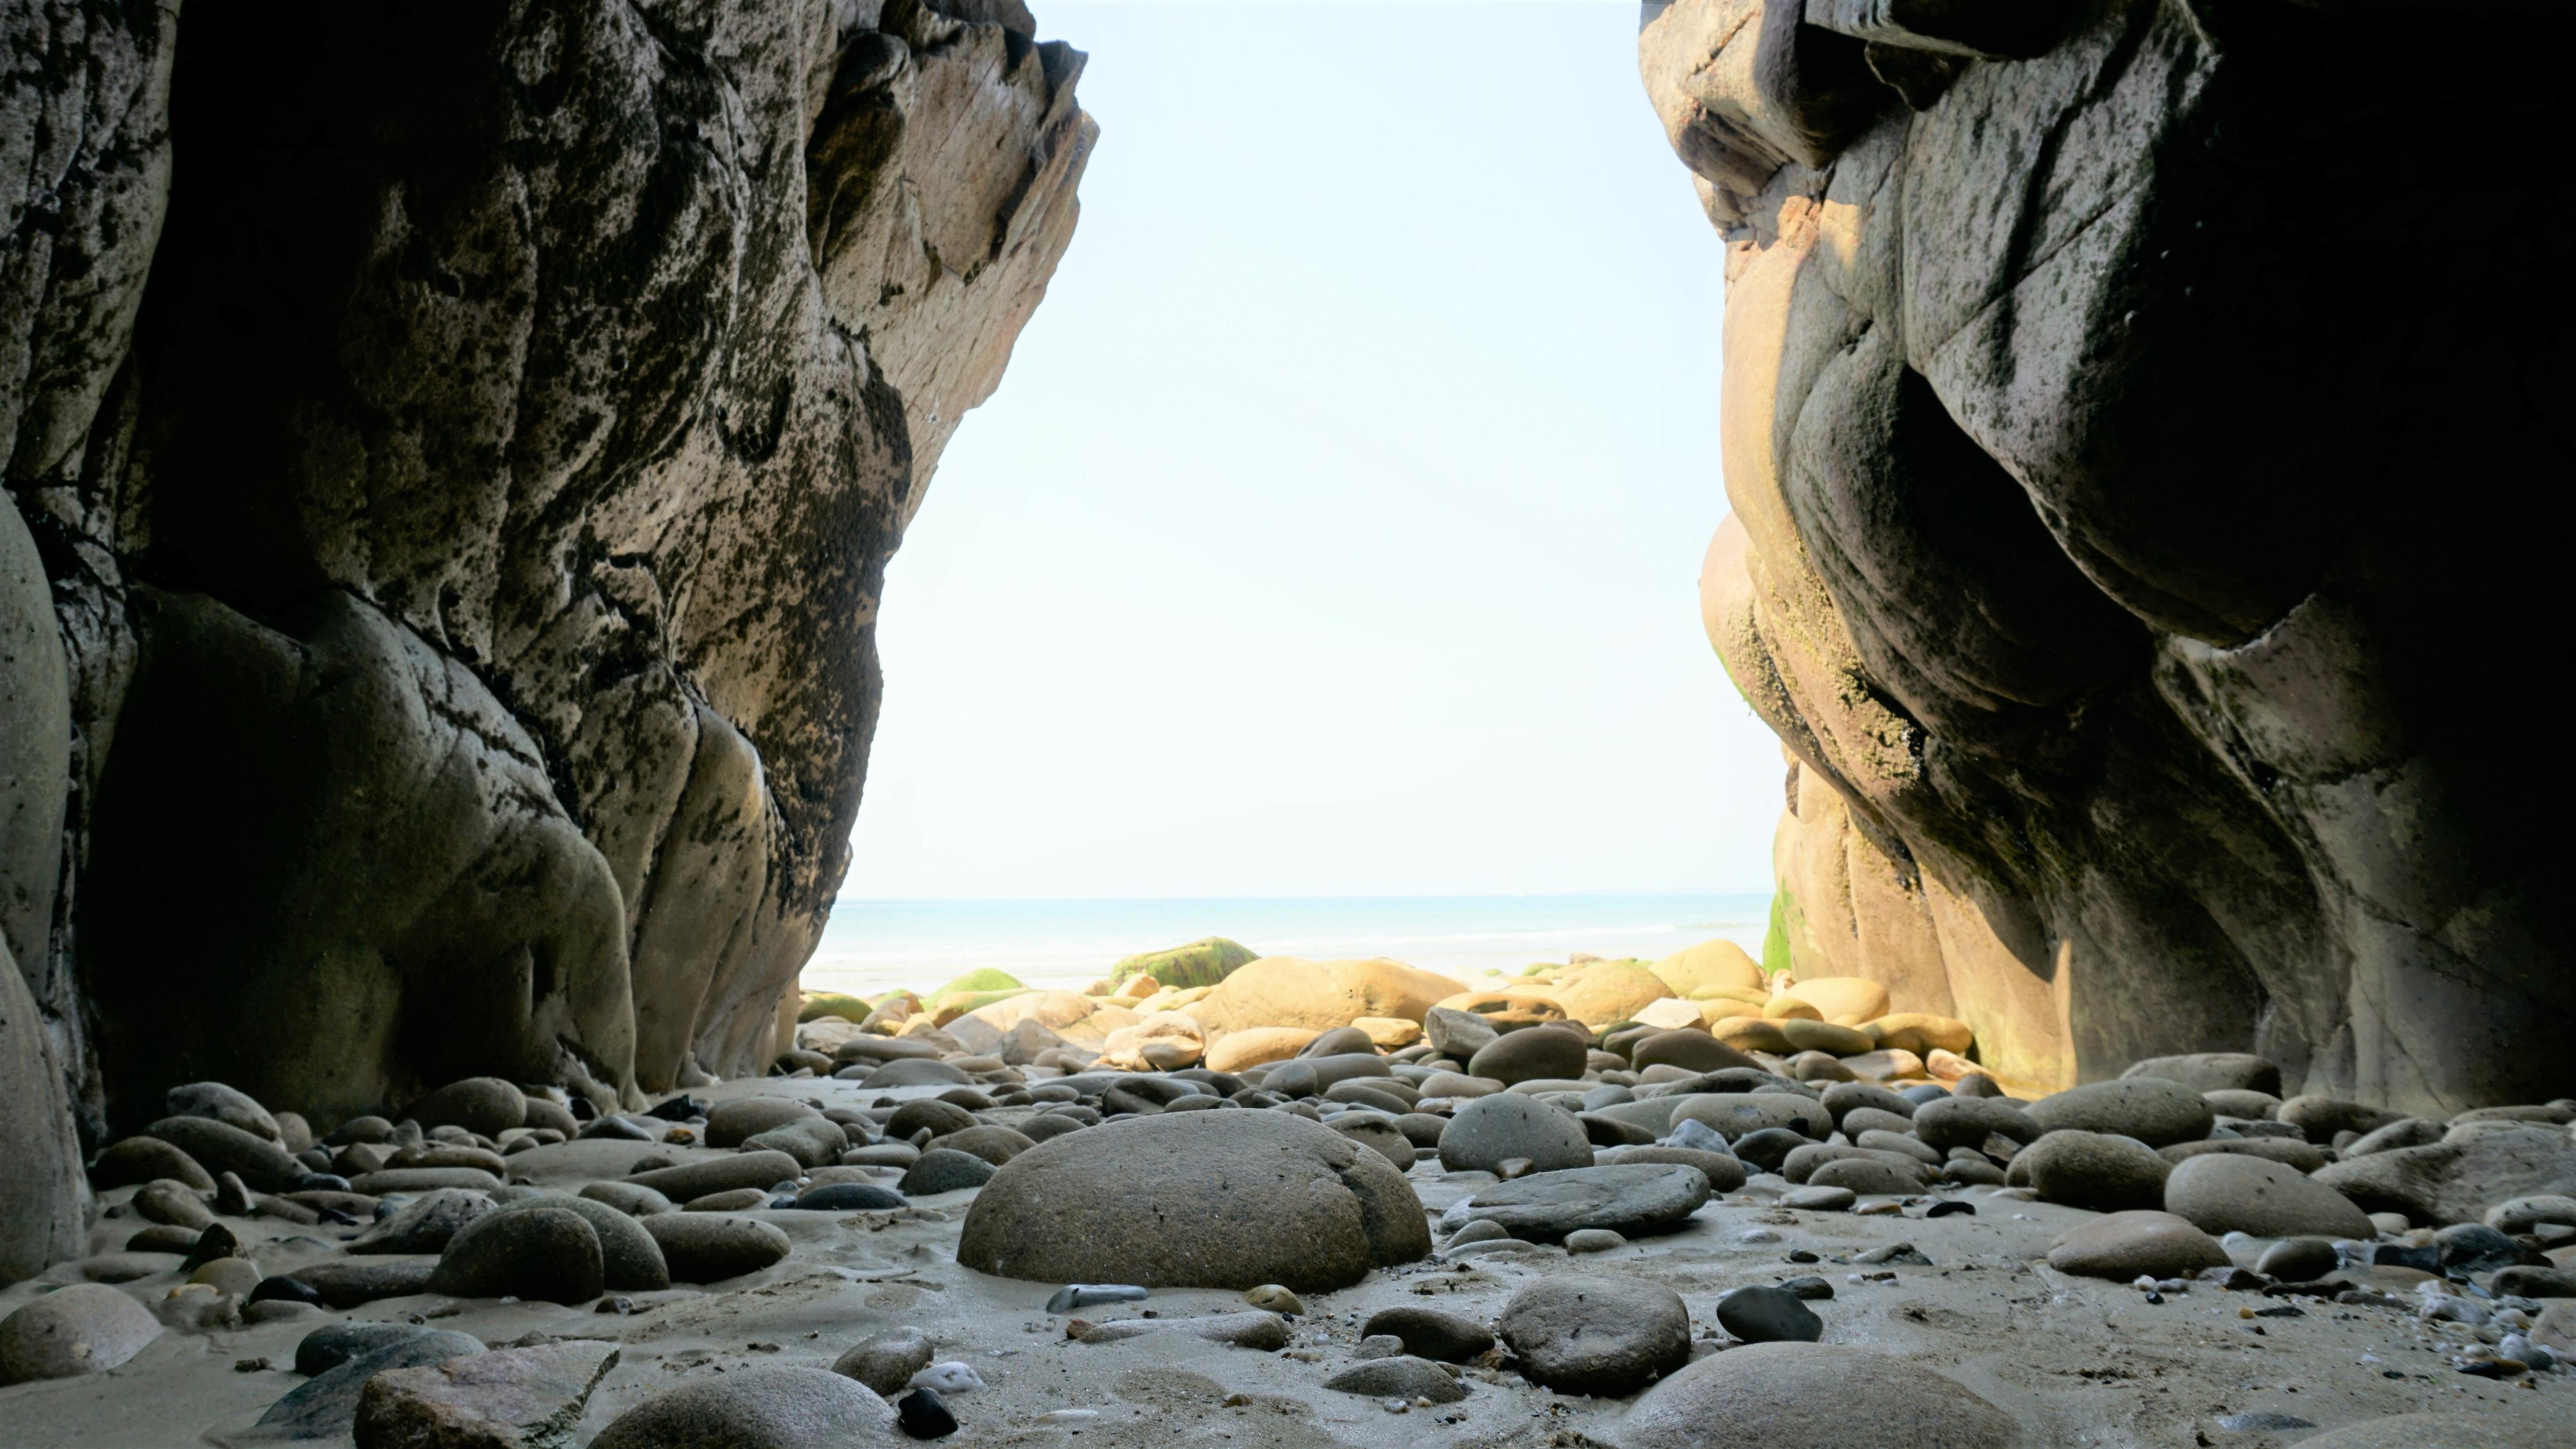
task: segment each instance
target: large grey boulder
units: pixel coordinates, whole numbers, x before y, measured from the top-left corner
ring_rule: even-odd
[[[1000,1276],[1056,1283],[1095,1281],[1243,1289],[1274,1282],[1302,1292],[1348,1287],[1373,1267],[1411,1261],[1430,1251],[1428,1228],[1410,1186],[1380,1155],[1325,1127],[1285,1112],[1193,1112],[1123,1120],[1039,1143],[999,1168],[968,1210],[958,1249],[960,1264]]]
[[[2437,1225],[2481,1221],[2490,1208],[2518,1198],[2537,1195],[2576,1196],[2576,1142],[2565,1129],[2542,1126],[2509,1126],[2457,1140],[2383,1151],[2328,1165],[2314,1174],[2314,1180],[2341,1193],[2366,1211],[2396,1211],[2417,1221]]]

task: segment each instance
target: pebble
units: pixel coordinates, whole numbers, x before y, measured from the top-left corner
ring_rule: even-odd
[[[1438,1144],[1441,1164],[1448,1171],[1495,1171],[1508,1158],[1526,1158],[1541,1172],[1590,1167],[1596,1158],[1583,1124],[1572,1115],[1526,1095],[1504,1093],[1473,1099],[1458,1110],[1442,1133]],[[1496,1046],[1543,1029],[1530,1028],[1498,1040]],[[1551,1030],[1547,1034],[1574,1040],[1571,1033]]]
[[[1810,1211],[1841,1212],[1850,1210],[1857,1201],[1857,1195],[1851,1188],[1836,1186],[1809,1186],[1795,1189],[1780,1196],[1780,1205],[1785,1208]]]
[[[1532,1283],[1513,1293],[1497,1319],[1496,1329],[1530,1379],[1558,1392],[1616,1396],[1630,1393],[1686,1364],[1691,1349],[1688,1308],[1669,1287],[1633,1279],[1555,1275]]]
[[[710,1213],[671,1213],[636,1219],[662,1251],[671,1279],[677,1283],[713,1283],[760,1271],[788,1257],[792,1242],[778,1226],[757,1220]]]
[[[2318,1237],[2294,1237],[2275,1242],[2264,1249],[2255,1264],[2255,1272],[2285,1282],[2309,1282],[2335,1271],[2340,1265],[2340,1256],[2333,1242]]]
[[[878,1394],[891,1398],[912,1383],[914,1376],[930,1366],[934,1351],[926,1334],[919,1327],[908,1326],[872,1336],[844,1352],[831,1366],[832,1371],[857,1380]]]
[[[927,1388],[943,1394],[953,1394],[983,1389],[983,1381],[972,1366],[960,1360],[932,1362],[917,1370],[907,1381],[905,1387],[914,1389]]]
[[[67,1378],[111,1370],[127,1362],[162,1333],[162,1324],[136,1300],[116,1288],[98,1283],[81,1283],[58,1288],[19,1307],[0,1322],[0,1384]]]
[[[1793,1341],[1814,1342],[1820,1338],[1824,1322],[1806,1306],[1802,1295],[1782,1287],[1755,1285],[1736,1289],[1719,1298],[1715,1311],[1721,1327],[1734,1338],[1746,1343]]]
[[[745,1138],[739,1146],[744,1151],[779,1151],[796,1160],[800,1167],[812,1168],[835,1164],[852,1145],[844,1130],[837,1124],[814,1115]]]
[[[1628,1239],[1620,1233],[1607,1229],[1588,1228],[1576,1230],[1566,1235],[1563,1245],[1569,1253],[1583,1254],[1609,1251],[1627,1245]]]
[[[1068,1284],[1056,1290],[1047,1301],[1045,1308],[1050,1314],[1066,1314],[1081,1308],[1113,1303],[1140,1301],[1149,1297],[1149,1289],[1140,1286],[1119,1284]]]
[[[2231,1261],[2217,1240],[2184,1218],[2163,1211],[2136,1210],[2113,1213],[2080,1225],[2060,1236],[2048,1252],[2048,1262],[2060,1272],[2127,1282],[2143,1275],[2158,1279],[2189,1277],[2205,1268],[2229,1266]]]
[[[1290,1344],[1285,1320],[1270,1312],[1248,1311],[1186,1318],[1134,1318],[1080,1326],[1079,1341],[1091,1344],[1106,1344],[1163,1333],[1180,1333],[1234,1346],[1265,1351],[1283,1350]]]
[[[239,1299],[248,1299],[264,1278],[256,1264],[245,1258],[229,1256],[212,1260],[197,1268],[189,1277],[188,1283],[206,1286]]]
[[[998,1170],[994,1164],[977,1155],[942,1147],[922,1153],[906,1167],[900,1182],[900,1191],[907,1196],[926,1196],[981,1187]]]
[[[1323,1387],[1337,1392],[1393,1400],[1408,1404],[1425,1398],[1436,1404],[1457,1402],[1467,1397],[1467,1388],[1443,1365],[1413,1356],[1401,1355],[1362,1361],[1325,1378]],[[1529,1029],[1512,1035],[1529,1035]]]
[[[592,1440],[587,1449],[845,1449],[849,1445],[881,1442],[898,1421],[898,1410],[856,1380],[817,1368],[774,1366],[744,1368],[699,1380],[650,1398],[621,1414]]]
[[[1485,1325],[1457,1314],[1424,1307],[1402,1306],[1378,1311],[1368,1318],[1361,1329],[1364,1336],[1392,1336],[1400,1342],[1404,1352],[1421,1358],[1460,1363],[1475,1359],[1494,1345],[1494,1335]]]
[[[1243,1298],[1245,1302],[1255,1308],[1288,1316],[1302,1315],[1307,1311],[1304,1302],[1296,1293],[1279,1284],[1263,1284],[1245,1291]]]
[[[2485,1215],[2485,1224],[2507,1234],[2535,1232],[2543,1223],[2576,1226],[2576,1198],[2562,1195],[2533,1195],[2513,1198],[2493,1205]]]
[[[936,1389],[924,1386],[904,1394],[896,1406],[898,1426],[907,1437],[925,1440],[941,1438],[958,1431],[958,1422]]]
[[[1767,1127],[1748,1132],[1736,1139],[1732,1148],[1734,1155],[1749,1166],[1765,1171],[1782,1172],[1789,1157],[1808,1148],[1824,1145],[1791,1128]]]
[[[1838,1346],[1780,1342],[1751,1345],[1703,1358],[1665,1379],[1640,1399],[1619,1424],[1621,1449],[1799,1449],[1830,1444],[1836,1449],[2009,1449],[2023,1438],[2013,1418],[1955,1381],[1896,1356]]]
[[[1364,1360],[1381,1359],[1399,1356],[1405,1352],[1402,1340],[1392,1335],[1364,1335],[1353,1348],[1353,1357]]]

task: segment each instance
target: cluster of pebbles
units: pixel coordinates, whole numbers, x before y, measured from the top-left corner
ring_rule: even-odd
[[[1262,1357],[1296,1394],[1207,1394],[1256,1441],[1320,1445],[1373,1437],[1364,1425],[1324,1434],[1297,1395],[1460,1425],[1480,1413],[1558,1442],[1665,1447],[2034,1443],[2033,1404],[2001,1384],[1896,1351],[1850,1295],[1980,1266],[2048,1282],[2038,1304],[2075,1302],[2089,1280],[2139,1306],[2223,1303],[2250,1334],[2314,1315],[2408,1327],[2448,1378],[2530,1390],[2559,1379],[2576,1323],[2576,1101],[2485,1109],[2435,1121],[2315,1096],[2282,1097],[2272,1064],[2230,1053],[2142,1062],[2125,1077],[2026,1100],[1974,1070],[1947,1082],[1839,1080],[1689,1028],[1542,1021],[1468,1024],[1390,1052],[1359,1027],[1313,1033],[1300,1054],[1235,1070],[1080,1070],[817,1029],[833,1073],[817,1077],[805,1042],[767,1080],[702,1086],[641,1111],[607,1113],[555,1091],[478,1077],[324,1133],[215,1082],[174,1089],[162,1120],[98,1154],[92,1255],[9,1291],[0,1348],[1,1396],[103,1375],[149,1386],[185,1357],[171,1345],[293,1344],[235,1366],[297,1381],[253,1413],[220,1412],[172,1441],[385,1445],[812,1446],[943,1438],[1017,1443],[1119,1427],[1117,1442],[1160,1443],[1168,1412],[1101,1418],[1163,1391],[1128,1368],[1108,1409],[1083,1399],[1082,1369],[1131,1353]],[[774,1361],[700,1362],[667,1347],[717,1306],[745,1323],[811,1322],[797,1343],[751,1341]],[[2447,1410],[2432,1430],[2383,1415],[2306,1443],[2473,1444],[2487,1420]],[[929,1290],[938,1264],[973,1281],[987,1307],[948,1325],[872,1323]],[[1010,1357],[1045,1352],[1063,1363],[1054,1401],[1003,1408],[1028,1380]],[[1761,1255],[1772,1271],[1712,1292],[1698,1264],[1712,1253]],[[797,1320],[783,1301],[865,1289],[867,1311]],[[2316,1424],[2277,1411],[2212,1419],[2223,1433],[2314,1432]],[[956,1342],[1009,1331],[1047,1348],[989,1347],[980,1367]],[[2390,1381],[2433,1382],[2414,1359]]]

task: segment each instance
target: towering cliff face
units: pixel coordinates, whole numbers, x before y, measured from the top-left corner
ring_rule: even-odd
[[[2576,1010],[2556,711],[2534,700],[2555,671],[2564,480],[2571,475],[2570,203],[2550,164],[2559,123],[2549,61],[2574,30],[2565,7],[2528,0],[1685,0],[1647,5],[1640,46],[1647,89],[1728,248],[1722,448],[1731,515],[1708,551],[1704,618],[1731,675],[1792,757],[1779,845],[1780,942],[1802,967],[1873,975],[1976,1024],[1990,1060],[2038,1085],[2101,1077],[2153,1052],[2244,1047],[2283,1061],[2292,1082],[2415,1108],[2543,1099],[2567,1087],[2559,1039]]]
[[[1081,54],[1037,40],[1020,0],[455,0],[451,3],[5,0],[7,128],[0,128],[0,451],[11,508],[0,509],[0,929],[35,1011],[0,1003],[12,1053],[40,1050],[98,1118],[148,1121],[169,1084],[214,1076],[328,1119],[474,1071],[573,1084],[607,1097],[765,1063],[778,1011],[842,877],[879,690],[871,633],[884,568],[961,413],[987,397],[1070,235],[1093,126],[1073,101]]]

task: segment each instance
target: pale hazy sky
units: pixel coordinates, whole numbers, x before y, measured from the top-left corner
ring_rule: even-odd
[[[1782,771],[1778,747],[1726,681],[1697,621],[1696,568],[1724,508],[1716,436],[1722,253],[1640,92],[1634,3],[1038,3],[1041,31],[1090,52],[1079,93],[1102,127],[1076,236],[997,393],[960,431],[888,576],[880,634],[886,694],[845,894],[868,897],[1464,893],[1765,887]]]

